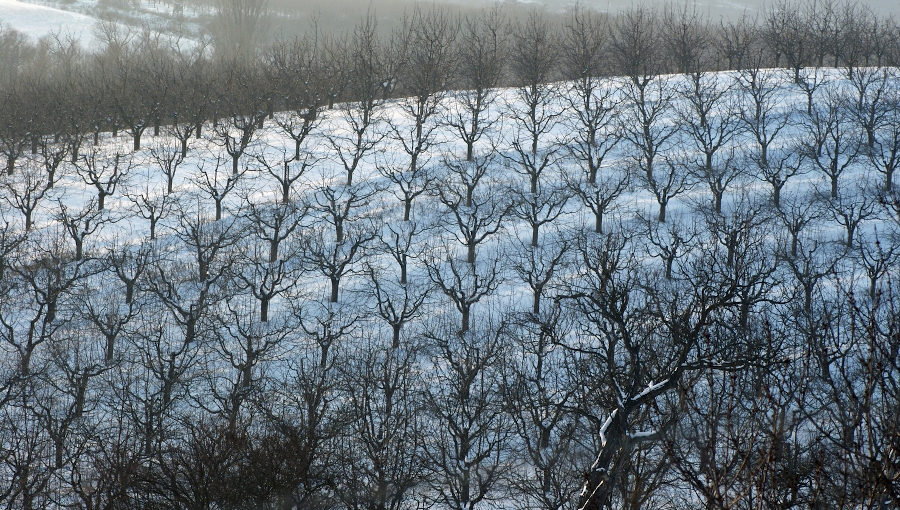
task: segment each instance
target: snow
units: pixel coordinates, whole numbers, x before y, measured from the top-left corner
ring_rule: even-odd
[[[0,0],[0,23],[16,30],[36,40],[48,36],[58,36],[65,38],[80,39],[85,47],[89,47],[97,41],[92,30],[98,20],[93,17],[52,7],[27,3],[16,0]]]

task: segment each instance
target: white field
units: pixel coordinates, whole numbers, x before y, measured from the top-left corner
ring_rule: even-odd
[[[94,41],[93,28],[97,21],[94,17],[47,6],[28,3],[15,0],[0,0],[0,23],[16,30],[36,40],[42,37],[57,35],[79,39],[87,46],[91,45]]]

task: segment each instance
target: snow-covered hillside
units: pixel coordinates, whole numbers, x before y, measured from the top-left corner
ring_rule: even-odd
[[[70,37],[76,39],[86,38],[85,45],[90,46],[93,35],[93,29],[97,21],[96,18],[82,14],[47,6],[28,3],[18,0],[0,0],[0,23],[16,30],[34,39],[50,35],[58,35],[64,39]]]
[[[197,139],[176,124],[144,138],[141,150],[122,132],[77,141],[44,139],[0,177],[0,481],[13,480],[0,502],[22,507],[115,504],[148,507],[219,508],[261,504],[317,508],[473,508],[571,508],[587,505],[639,508],[753,507],[755,499],[822,502],[845,496],[853,507],[894,500],[897,486],[893,464],[872,462],[895,445],[900,301],[900,187],[890,181],[900,153],[900,73],[892,68],[805,69],[594,79],[488,92],[478,129],[471,127],[471,92],[457,91],[374,103],[364,116],[358,104],[337,104],[313,120],[303,112],[235,112],[203,126]]]

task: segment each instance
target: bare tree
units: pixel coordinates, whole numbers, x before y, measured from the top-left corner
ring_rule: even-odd
[[[712,43],[717,47],[716,52],[718,56],[718,68],[742,71],[763,57],[763,42],[758,17],[752,17],[747,13],[743,13],[737,20],[722,20],[718,30],[714,31]]]
[[[783,140],[785,127],[791,126],[791,115],[779,112],[782,103],[779,99],[779,75],[760,67],[761,62],[755,62],[742,71],[738,78],[738,84],[742,91],[743,103],[740,113],[740,117],[745,129],[753,138],[756,145],[750,153],[750,158],[756,166],[758,176],[773,186],[773,201],[776,208],[781,205],[781,191],[789,179],[801,172],[801,158],[796,149]]]
[[[448,164],[455,179],[445,185],[438,188],[440,202],[446,207],[454,221],[445,227],[467,250],[466,261],[471,264],[475,264],[478,245],[499,232],[503,227],[503,220],[509,213],[510,205],[503,197],[499,197],[494,194],[498,187],[488,182],[483,183],[476,194],[476,187],[482,181],[489,167],[489,158],[479,163],[477,159],[475,163]]]
[[[800,149],[812,168],[826,176],[830,181],[830,196],[837,199],[839,188],[839,179],[857,160],[862,148],[862,143],[845,107],[836,92],[830,92],[826,97],[823,105],[815,109],[803,121],[805,130]]]
[[[114,195],[118,186],[127,182],[129,172],[134,168],[134,161],[132,156],[116,153],[112,156],[105,154],[95,147],[87,154],[83,155],[79,163],[75,165],[77,173],[87,185],[95,188],[98,194],[96,204],[99,211],[103,211],[105,207],[105,201],[108,196]]]
[[[535,248],[540,246],[539,230],[545,225],[549,225],[566,213],[565,207],[569,199],[568,189],[562,186],[556,187],[545,186],[536,193],[530,193],[522,192],[513,188],[507,192],[512,195],[509,210],[510,216],[520,219],[530,228],[530,247]]]
[[[507,348],[501,326],[494,325],[489,321],[480,321],[479,325],[466,334],[457,335],[454,328],[440,329],[428,335],[434,350],[433,361],[429,367],[436,380],[425,389],[425,410],[438,427],[437,440],[423,444],[426,467],[433,475],[431,486],[439,503],[456,510],[473,510],[500,500],[508,494],[505,484],[511,465],[508,455],[511,437],[511,426],[503,408],[503,375],[506,363]]]
[[[773,56],[775,67],[784,66],[792,70],[794,82],[801,82],[800,70],[807,65],[811,57],[810,52],[814,50],[811,44],[808,24],[800,5],[790,3],[785,0],[780,0],[766,12],[763,24],[763,33],[768,47]]]
[[[511,77],[517,85],[515,89],[515,101],[507,104],[507,111],[517,128],[510,141],[514,153],[507,157],[514,165],[513,170],[528,179],[530,192],[535,194],[539,189],[541,175],[556,162],[560,148],[553,143],[547,144],[546,140],[563,112],[558,100],[558,88],[552,81],[557,75],[557,63],[559,34],[549,20],[539,11],[532,11],[525,19],[512,26],[510,34],[509,61]]]
[[[294,238],[298,228],[302,226],[306,210],[289,204],[270,204],[256,205],[248,202],[246,216],[250,223],[248,230],[263,244],[262,249],[254,244],[247,246],[243,261],[245,270],[239,273],[237,277],[244,289],[260,302],[260,322],[264,323],[268,321],[270,302],[279,296],[291,290],[297,283],[296,275],[300,267],[299,254],[301,248]]]
[[[576,11],[565,32],[563,66],[565,75],[573,79],[571,89],[564,96],[573,115],[569,116],[568,122],[575,134],[568,144],[569,152],[582,171],[576,176],[565,174],[564,177],[570,189],[595,216],[594,229],[597,234],[602,231],[604,214],[612,204],[625,190],[629,181],[627,172],[620,173],[613,169],[604,169],[605,158],[621,139],[614,120],[619,112],[621,98],[616,95],[613,88],[602,77],[612,64],[603,57],[609,46],[609,28],[605,20],[584,11]]]
[[[322,227],[308,230],[304,237],[304,242],[307,248],[302,255],[303,264],[307,270],[317,272],[329,280],[330,287],[329,301],[336,304],[339,300],[340,285],[343,278],[349,275],[358,274],[360,270],[357,265],[364,252],[377,236],[377,231],[369,226],[357,225],[347,233],[342,232],[339,237],[334,239]],[[341,219],[339,228],[343,230],[343,219]],[[364,223],[365,218],[357,222]]]
[[[239,161],[249,147],[256,141],[267,113],[266,104],[268,100],[260,70],[242,61],[230,61],[221,63],[219,70],[224,74],[218,107],[224,110],[226,117],[225,122],[214,124],[215,142],[223,147],[232,159],[232,173],[236,175],[239,170]]]
[[[645,219],[646,225],[646,236],[645,248],[650,256],[660,259],[664,266],[664,277],[668,280],[673,279],[674,275],[673,271],[678,261],[691,251],[700,234],[698,227],[695,223],[688,223],[680,215],[665,223],[655,222],[651,219]]]
[[[736,159],[734,146],[732,142],[740,126],[736,120],[738,111],[729,86],[722,86],[718,76],[697,72],[688,76],[689,82],[680,92],[687,105],[677,114],[690,141],[699,154],[695,161],[691,163],[693,174],[707,185],[713,197],[713,208],[717,213],[721,212],[723,197],[730,186],[744,175],[745,169]]]
[[[394,185],[393,193],[404,203],[404,221],[409,221],[413,199],[426,192],[433,178],[429,162],[429,155],[436,141],[435,136],[441,117],[441,108],[445,87],[452,74],[454,64],[452,50],[459,23],[443,11],[433,10],[426,13],[417,10],[411,22],[409,47],[401,80],[402,90],[411,95],[399,100],[402,121],[389,121],[391,139],[399,143],[408,160],[402,163],[390,162],[378,166],[379,171]]]
[[[420,455],[424,436],[423,404],[421,390],[423,382],[416,368],[418,349],[412,345],[402,349],[388,349],[375,342],[379,339],[363,337],[343,372],[348,416],[348,433],[344,437],[341,481],[337,494],[350,509],[399,510],[405,506],[422,481],[424,473]]]
[[[865,95],[859,95],[865,109],[865,127],[868,138],[868,142],[864,152],[872,166],[885,177],[884,189],[889,190],[893,187],[894,172],[900,167],[900,130],[897,115],[897,106],[900,101],[900,90],[896,77],[886,76],[887,83],[883,85],[877,80],[873,91],[865,90],[866,95],[871,94],[875,97],[867,100]],[[864,109],[858,107],[857,111]]]
[[[275,44],[267,54],[268,65],[272,68],[271,72],[281,99],[289,111],[285,114],[274,118],[279,127],[295,144],[293,158],[285,158],[286,162],[300,160],[302,147],[309,136],[322,122],[321,111],[328,103],[330,89],[339,85],[329,78],[326,45],[318,41],[318,32],[315,39],[309,36],[296,38],[290,43],[283,42]]]
[[[500,9],[496,8],[479,16],[465,19],[460,37],[456,41],[456,67],[452,77],[454,85],[458,85],[461,90],[453,93],[453,99],[445,116],[445,122],[458,133],[460,138],[466,146],[466,160],[472,162],[475,156],[475,145],[488,133],[499,120],[491,114],[491,108],[495,105],[498,94],[497,88],[504,76],[503,60],[506,54],[506,34],[504,30],[505,19]]]
[[[584,354],[597,371],[594,382],[607,390],[596,390],[590,394],[594,404],[584,412],[599,437],[595,460],[587,471],[579,502],[580,508],[609,508],[617,491],[628,494],[634,489],[620,485],[629,480],[624,477],[633,449],[659,442],[678,419],[675,389],[695,370],[738,370],[755,352],[752,342],[748,345],[727,336],[705,336],[720,315],[733,310],[735,293],[744,285],[742,273],[757,271],[748,263],[735,264],[731,271],[721,272],[724,262],[714,250],[692,254],[692,260],[681,266],[673,284],[664,286],[639,269],[624,236],[611,234],[582,249],[582,279],[574,284],[570,296],[580,312],[578,341],[570,348]],[[633,294],[642,292],[641,278],[647,278],[652,299],[636,301]],[[635,320],[648,324],[648,328],[633,328],[626,325]],[[657,341],[674,342],[670,348],[652,347]],[[654,349],[655,355],[643,356],[641,350]]]
[[[178,169],[185,160],[186,154],[185,145],[183,145],[180,151],[177,147],[168,145],[164,142],[155,145],[149,149],[150,155],[152,159],[156,163],[156,167],[162,172],[166,179],[166,193],[171,194],[174,189],[174,185],[176,174]]]
[[[504,381],[505,405],[512,421],[516,442],[513,453],[524,459],[526,468],[514,473],[510,482],[514,494],[521,498],[520,507],[555,510],[570,507],[578,491],[579,468],[584,452],[578,446],[578,438],[582,431],[582,422],[576,414],[570,412],[575,406],[577,399],[577,384],[570,379],[564,367],[573,362],[566,352],[555,345],[567,331],[568,326],[557,305],[540,316],[526,317],[506,328],[512,350],[509,367]]]
[[[233,167],[231,173],[221,172],[223,165],[223,156],[216,153],[214,161],[209,165],[213,168],[207,168],[206,162],[201,162],[197,167],[197,172],[194,179],[197,187],[207,196],[212,199],[215,205],[215,221],[221,220],[223,211],[223,203],[229,193],[235,190],[240,182],[241,178],[247,170],[246,166],[242,169],[238,170]]]
[[[460,322],[459,333],[467,333],[471,325],[473,307],[496,291],[502,280],[502,276],[499,270],[500,257],[496,256],[477,265],[462,261],[447,249],[429,254],[425,262],[429,277],[439,291],[444,294],[460,315]]]
[[[84,243],[88,237],[98,232],[110,220],[101,210],[97,209],[96,201],[92,199],[79,210],[71,210],[62,201],[57,199],[58,211],[55,217],[62,225],[64,231],[74,244],[73,260],[80,261],[84,259]]]
[[[845,229],[846,235],[844,244],[848,248],[854,248],[858,229],[864,221],[871,219],[877,214],[877,195],[871,191],[871,186],[864,182],[857,182],[850,193],[845,192],[840,197],[822,197],[824,207],[834,221]]]
[[[45,173],[35,165],[29,162],[15,175],[7,175],[0,183],[4,192],[2,198],[9,206],[21,212],[24,218],[24,227],[25,231],[31,230],[34,214],[41,202],[47,197],[50,190],[49,182]]]
[[[151,189],[149,184],[150,180],[148,176],[143,190],[134,190],[124,193],[125,197],[131,202],[131,211],[149,223],[149,240],[156,240],[157,230],[160,222],[165,220],[169,216],[173,209],[176,202],[175,196],[171,193],[167,193],[160,190]]]
[[[663,12],[661,23],[663,42],[666,49],[667,67],[682,74],[697,74],[708,70],[712,63],[712,54],[711,50],[712,38],[708,19],[695,6],[690,8],[686,5],[681,9],[669,4]]]
[[[218,2],[212,25],[212,33],[216,55],[222,59],[233,60],[248,60],[254,57],[261,46],[266,40],[270,22],[266,0],[222,0]]]
[[[354,175],[361,161],[379,144],[386,134],[380,128],[382,103],[394,90],[397,84],[397,73],[405,61],[408,39],[405,26],[394,34],[391,40],[386,43],[379,39],[375,18],[370,14],[356,27],[349,50],[348,63],[352,70],[344,91],[348,101],[342,104],[340,119],[344,125],[337,129],[329,129],[328,142],[347,174],[347,184],[352,185]]]
[[[821,203],[816,196],[809,194],[791,193],[776,211],[776,215],[785,227],[790,237],[790,256],[797,256],[799,243],[804,230],[813,225],[822,218],[823,213]]]

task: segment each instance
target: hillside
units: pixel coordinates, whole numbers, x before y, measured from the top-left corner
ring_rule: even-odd
[[[900,154],[900,77],[894,68],[805,68],[797,72],[776,69],[583,80],[487,91],[474,111],[472,91],[440,92],[370,103],[339,103],[310,121],[303,111],[223,115],[181,146],[176,123],[146,137],[139,151],[127,135],[86,137],[74,157],[65,141],[43,140],[0,179],[0,481],[0,504],[18,508],[108,505],[151,508],[337,507],[566,508],[695,508],[699,502],[746,508],[804,502],[832,507],[898,504],[898,380],[900,187],[888,180]],[[474,140],[468,162],[464,133]]]

